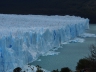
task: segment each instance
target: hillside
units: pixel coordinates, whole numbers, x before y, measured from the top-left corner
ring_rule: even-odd
[[[96,23],[96,0],[0,0],[0,13],[11,14],[42,14],[47,15],[45,14],[50,15],[74,15],[83,17],[88,18],[90,19],[90,23]]]

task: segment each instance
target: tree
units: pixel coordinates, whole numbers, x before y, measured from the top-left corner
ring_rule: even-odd
[[[43,72],[43,71],[39,65],[35,66],[37,67],[37,71],[35,72]]]
[[[77,70],[81,70],[86,68],[90,68],[91,67],[90,64],[91,66],[91,61],[85,58],[82,59],[81,58],[77,64],[76,69]]]
[[[60,72],[70,72],[71,71],[68,67],[64,67],[63,69],[62,67]]]
[[[95,45],[91,45],[90,48],[91,56],[90,54],[88,58],[91,62],[91,66],[90,70],[93,72],[96,72],[96,46]]]
[[[89,56],[79,60],[78,64],[77,62],[76,70],[80,70],[85,69],[87,68],[89,71],[90,72],[96,72],[96,46],[95,45],[91,45],[90,48],[90,52],[91,54]]]
[[[93,62],[95,62],[96,60],[96,46],[95,45],[91,45],[90,48],[91,56],[90,54],[89,59]]]
[[[13,72],[21,72],[22,69],[19,67],[18,67],[14,69]]]
[[[51,71],[53,72],[59,72],[58,69],[56,70]]]

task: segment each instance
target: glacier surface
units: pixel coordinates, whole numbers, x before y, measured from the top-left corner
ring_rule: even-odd
[[[13,69],[17,67],[22,67],[27,64],[34,61],[35,60],[41,55],[43,55],[53,48],[56,47],[58,47],[65,42],[75,38],[79,36],[84,33],[85,33],[86,29],[89,29],[89,19],[87,19],[79,17],[66,15],[67,16],[52,16],[34,15],[16,15],[0,14],[0,72],[12,72]]]

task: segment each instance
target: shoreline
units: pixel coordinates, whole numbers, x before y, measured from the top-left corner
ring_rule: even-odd
[[[54,70],[55,69],[59,69],[59,70],[64,67],[68,67],[72,70],[75,71],[75,68],[73,67],[76,67],[77,63],[79,60],[80,59],[86,57],[84,56],[89,56],[87,55],[91,53],[90,52],[89,49],[90,45],[95,43],[95,40],[96,38],[91,37],[89,38],[84,38],[85,40],[85,42],[81,43],[75,43],[67,44],[63,45],[63,48],[59,48],[59,49],[55,51],[57,52],[61,52],[57,55],[49,56],[42,56],[38,58],[42,61],[35,61],[31,64],[35,65],[39,65],[45,69],[49,70],[50,71]],[[91,25],[88,31],[87,32],[91,33],[95,33],[96,35],[96,28],[95,30],[96,26],[93,25],[95,24],[89,24]]]

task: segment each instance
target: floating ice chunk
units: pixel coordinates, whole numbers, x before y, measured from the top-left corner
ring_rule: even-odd
[[[70,40],[63,43],[61,44],[64,44],[75,43],[79,42],[80,43],[84,42],[84,39],[80,38],[76,38],[71,40]]]
[[[48,52],[43,55],[44,56],[53,55],[57,55],[61,52],[49,51]]]
[[[72,40],[69,40],[69,43],[75,43],[80,42],[80,43],[84,42],[84,39],[80,38],[76,38]]]
[[[84,33],[79,36],[83,37],[96,37],[96,34],[88,33]]]
[[[63,42],[65,43],[61,43],[64,44],[69,44],[69,42]]]
[[[41,59],[36,60],[39,61],[41,61]]]
[[[62,47],[60,47],[55,47],[50,51],[54,51],[59,50],[57,49]]]

